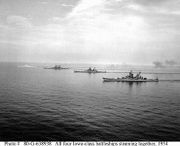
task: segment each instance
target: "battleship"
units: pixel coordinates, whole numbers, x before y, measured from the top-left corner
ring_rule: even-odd
[[[140,71],[135,77],[132,72],[131,70],[129,73],[130,74],[126,76],[121,78],[117,77],[119,78],[103,78],[103,81],[106,82],[159,82],[159,79],[158,78],[154,79],[151,79],[145,78],[140,75],[141,73]]]
[[[44,67],[44,69],[52,69],[57,70],[68,69],[70,68],[65,68],[60,66],[62,65],[56,65],[52,67]]]
[[[95,73],[106,73],[106,71],[98,71],[97,69],[93,68],[92,70],[91,66],[89,69],[81,71],[77,70],[73,72],[76,73],[90,73],[88,74]]]

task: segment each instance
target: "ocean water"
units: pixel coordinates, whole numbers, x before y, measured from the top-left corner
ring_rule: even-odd
[[[150,67],[136,67],[130,68],[136,71],[142,71],[144,77],[154,78],[158,77],[161,81],[157,83],[106,83],[102,82],[102,77],[121,77],[127,73],[119,73],[128,71],[131,69],[126,67],[102,66],[97,66],[97,68],[111,72],[112,73],[96,74],[74,73],[73,70],[78,69],[85,69],[90,65],[68,65],[72,68],[68,70],[53,70],[43,69],[44,64],[8,63],[0,63],[0,140],[62,140],[81,140],[85,141],[96,140],[135,141],[159,140],[180,141],[180,68],[167,68],[157,69]]]

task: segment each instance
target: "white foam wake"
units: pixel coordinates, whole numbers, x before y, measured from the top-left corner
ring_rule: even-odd
[[[24,65],[19,66],[17,67],[24,68],[34,68],[35,66],[30,65],[26,64]]]

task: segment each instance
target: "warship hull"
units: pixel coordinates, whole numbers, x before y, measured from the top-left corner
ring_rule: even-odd
[[[43,69],[48,69],[59,70],[68,69],[70,68],[60,68],[50,67],[46,67]]]
[[[106,73],[106,71],[74,71],[74,73],[90,73],[88,74],[94,73],[92,74],[97,73]]]
[[[106,82],[159,82],[159,80],[157,79],[129,79],[115,78],[103,78],[103,81]]]

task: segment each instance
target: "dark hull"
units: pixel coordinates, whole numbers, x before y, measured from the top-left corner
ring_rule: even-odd
[[[70,68],[59,68],[49,67],[51,68],[46,67],[43,69],[48,69],[59,70],[68,69]]]
[[[88,74],[94,73],[92,74],[97,73],[106,73],[106,71],[74,71],[74,73],[90,73]]]
[[[118,79],[114,78],[103,78],[103,81],[106,82],[159,82],[159,80],[157,79],[128,79],[116,78]]]

